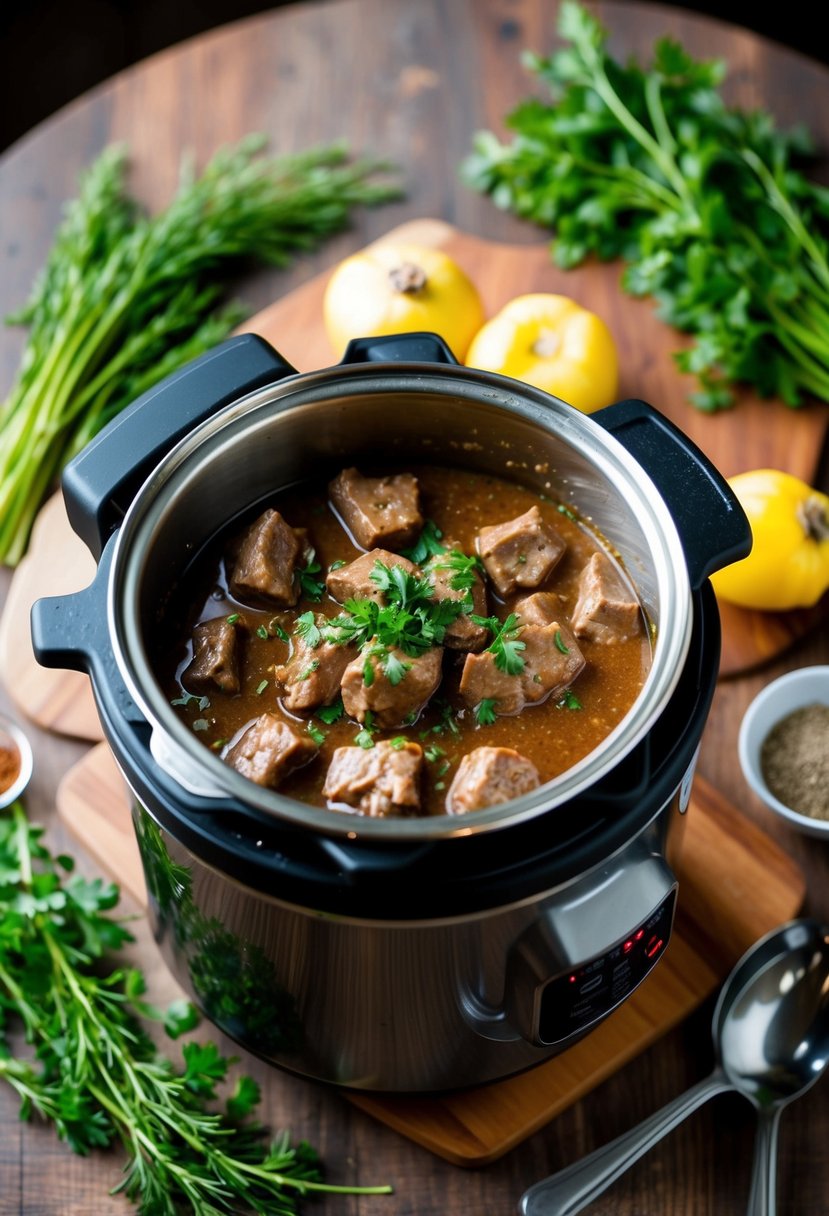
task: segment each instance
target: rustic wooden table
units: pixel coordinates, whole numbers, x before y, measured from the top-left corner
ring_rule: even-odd
[[[64,200],[75,193],[78,172],[111,140],[127,140],[133,164],[132,186],[151,208],[165,203],[174,185],[183,148],[201,158],[252,129],[269,133],[274,148],[287,150],[345,137],[353,148],[386,156],[405,167],[407,198],[399,204],[360,214],[351,229],[287,271],[255,274],[243,283],[245,299],[255,310],[405,219],[425,215],[445,218],[472,233],[518,244],[540,240],[539,236],[460,184],[456,169],[478,127],[502,128],[502,117],[528,90],[518,53],[526,46],[541,50],[553,45],[556,5],[538,0],[326,0],[276,11],[216,30],[133,68],[64,109],[0,158],[0,228],[3,256],[0,303],[3,313],[22,302],[45,255]],[[507,1216],[528,1184],[625,1130],[711,1070],[710,1004],[528,1141],[491,1166],[470,1171],[451,1166],[354,1109],[337,1093],[243,1060],[264,1087],[266,1118],[321,1147],[332,1180],[391,1181],[396,1191],[390,1199],[325,1199],[318,1210],[397,1216]],[[818,64],[733,27],[660,5],[606,2],[594,9],[611,32],[613,51],[645,55],[657,35],[670,32],[698,56],[724,56],[731,65],[726,94],[742,106],[768,105],[784,126],[804,119],[824,147],[829,147],[829,72]],[[745,1211],[754,1129],[753,1113],[741,1099],[724,1096],[705,1106],[636,1166],[595,1205],[595,1211],[625,1215],[730,1216]],[[107,1195],[120,1176],[117,1155],[75,1158],[46,1127],[20,1124],[12,1094],[0,1091],[0,1216],[126,1212],[126,1200]],[[703,741],[699,770],[794,855],[809,880],[806,910],[829,921],[829,848],[779,826],[750,795],[737,764],[736,739],[740,718],[751,697],[776,674],[793,667],[829,661],[829,634],[816,629],[775,663],[737,679],[721,681]],[[829,1087],[818,1085],[786,1113],[782,1122],[778,1209],[783,1216],[818,1216],[829,1211]],[[36,766],[26,805],[59,845],[76,852],[53,813],[56,785],[86,745],[33,729]],[[161,1000],[174,989],[141,922],[134,951]],[[0,332],[0,386],[10,383],[22,345],[22,333]],[[0,572],[0,605],[8,587],[10,572]]]

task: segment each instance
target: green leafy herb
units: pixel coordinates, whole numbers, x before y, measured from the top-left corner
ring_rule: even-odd
[[[582,704],[574,692],[568,688],[565,691],[561,699],[556,703],[558,708],[565,708],[571,710],[579,710],[583,708]]]
[[[298,571],[297,575],[300,585],[302,596],[306,599],[316,602],[320,601],[325,588],[325,583],[312,577],[321,570],[321,565],[316,559],[315,551],[310,548],[304,568]]]
[[[192,702],[195,702],[199,710],[203,712],[209,708],[211,703],[207,696],[198,696],[194,694],[185,693],[180,697],[176,698],[171,701],[171,705],[176,706],[189,707]]]
[[[252,1079],[240,1076],[222,1105],[217,1090],[226,1082],[234,1060],[223,1056],[214,1042],[185,1041],[177,1062],[161,1053],[143,1025],[146,1018],[163,1020],[173,1037],[194,1029],[198,1016],[188,1002],[177,1001],[165,1012],[146,1001],[143,974],[113,965],[113,953],[132,940],[125,926],[112,915],[120,893],[115,885],[71,875],[72,860],[52,855],[18,803],[0,817],[0,1077],[20,1096],[22,1118],[48,1121],[75,1152],[82,1154],[120,1143],[128,1160],[116,1187],[147,1216],[228,1216],[243,1211],[268,1216],[292,1216],[302,1195],[323,1192],[382,1194],[392,1189],[333,1186],[321,1181],[318,1155],[304,1142],[293,1147],[284,1132],[268,1143],[264,1129],[254,1116],[261,1094]],[[24,1054],[14,1055],[18,1034],[28,1045]]]
[[[400,750],[407,745],[408,739],[403,735],[393,737],[389,742],[391,747],[396,750]]]
[[[320,746],[325,742],[326,736],[325,732],[318,728],[314,722],[309,722],[307,726],[307,733],[316,744]]]
[[[294,629],[294,633],[303,639],[309,648],[314,649],[319,645],[322,640],[322,633],[317,625],[313,612],[310,610],[297,617]]]
[[[363,727],[355,737],[355,743],[364,749],[368,749],[374,747],[374,735],[378,729],[375,723],[373,714],[369,709],[365,715]]]
[[[306,681],[313,673],[319,669],[320,665],[320,659],[314,659],[301,671],[297,677],[298,681]]]
[[[339,720],[344,715],[344,706],[340,696],[331,705],[322,707],[316,710],[316,715],[320,720],[329,725]]]
[[[331,563],[329,567],[329,572],[334,571],[343,567],[347,564],[344,559],[338,559]]]
[[[271,636],[266,626],[261,625],[257,627],[255,632],[258,637],[263,640],[268,640]]]
[[[269,633],[271,633],[282,641],[288,643],[290,639],[288,634],[280,624],[276,617],[274,617],[269,622],[267,628]]]
[[[376,560],[370,578],[386,597],[385,605],[370,599],[347,599],[344,604],[345,612],[330,620],[322,630],[324,640],[340,645],[355,645],[361,650],[370,645],[370,656],[383,656],[383,669],[391,684],[399,683],[411,666],[391,653],[398,649],[411,658],[418,657],[431,647],[442,644],[447,628],[466,609],[463,601],[434,599],[434,587],[428,579],[416,577],[401,567],[390,567]],[[368,687],[373,682],[375,671],[368,655],[363,666],[363,679]]]
[[[436,744],[432,744],[424,749],[424,755],[427,762],[434,762],[446,754],[443,748]]]
[[[789,406],[801,405],[805,393],[829,401],[829,195],[824,187],[808,180],[800,167],[813,150],[806,131],[779,132],[769,111],[726,108],[719,91],[727,66],[721,61],[695,61],[675,40],[659,39],[649,67],[615,61],[606,51],[607,31],[577,0],[563,0],[557,31],[569,45],[549,58],[527,55],[528,68],[551,89],[551,101],[527,100],[508,116],[513,141],[503,145],[490,131],[479,134],[461,172],[467,182],[505,208],[554,231],[553,256],[560,267],[573,268],[590,256],[625,259],[622,287],[632,295],[654,297],[661,319],[694,338],[690,346],[674,355],[680,369],[696,376],[701,390],[690,398],[699,409],[712,411],[732,404],[734,384],[750,383],[761,396],[779,395]]]
[[[443,533],[432,520],[426,520],[422,532],[412,548],[400,552],[415,564],[422,565],[432,556],[442,554],[446,551],[444,546],[440,543]]]
[[[269,679],[262,679],[255,690],[257,695],[261,695],[269,685]]]
[[[452,590],[470,590],[477,580],[479,575],[484,569],[482,559],[476,555],[467,555],[459,550],[452,550],[432,559],[429,564],[429,569],[451,571],[449,586]]]
[[[0,408],[0,560],[13,566],[23,556],[36,510],[64,464],[124,407],[164,377],[226,337],[245,315],[238,303],[222,305],[222,297],[233,278],[250,260],[282,267],[347,224],[356,206],[378,204],[400,196],[400,188],[374,180],[388,166],[364,159],[349,162],[345,145],[339,144],[280,157],[263,155],[264,137],[252,136],[217,152],[199,176],[185,163],[178,192],[165,210],[147,217],[126,189],[127,156],[123,146],[106,148],[83,176],[78,197],[69,205],[28,303],[8,321],[30,327],[15,383]]]
[[[495,707],[497,703],[496,699],[490,698],[483,698],[479,704],[475,707],[475,715],[477,723],[482,726],[494,724],[497,718]]]
[[[510,675],[518,675],[524,670],[524,661],[520,654],[526,647],[526,643],[516,640],[523,626],[519,624],[519,619],[513,612],[502,622],[494,616],[488,618],[472,615],[470,619],[475,623],[487,628],[493,635],[493,640],[488,649],[494,656],[495,666]]]
[[[566,655],[570,653],[570,648],[565,644],[560,630],[556,630],[554,637],[555,644],[557,648],[561,653]]]

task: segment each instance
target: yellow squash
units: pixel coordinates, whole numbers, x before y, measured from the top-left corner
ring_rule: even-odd
[[[466,365],[503,374],[545,390],[587,413],[611,404],[616,398],[618,383],[618,354],[612,334],[603,320],[568,297],[549,293],[535,293],[516,297],[482,327],[473,340],[466,358]]]
[[[426,246],[390,243],[376,245],[346,258],[334,270],[327,284],[323,302],[323,313],[327,336],[339,357],[352,338],[422,331],[435,332],[446,341],[456,358],[463,360],[472,337],[484,322],[485,314],[477,288],[458,264],[442,250]]]
[[[829,498],[793,475],[774,469],[759,469],[738,474],[728,479],[748,518],[753,536],[753,547],[748,557],[715,573],[711,580],[717,594],[721,599],[746,608],[780,611],[813,606],[829,587]]]

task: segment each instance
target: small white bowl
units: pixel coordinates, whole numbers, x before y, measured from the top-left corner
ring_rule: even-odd
[[[745,778],[755,793],[771,810],[806,834],[829,840],[829,822],[796,812],[779,800],[768,787],[761,772],[760,757],[762,744],[773,727],[790,713],[807,705],[818,703],[829,706],[829,664],[796,669],[787,673],[768,684],[752,701],[743,717],[738,740],[739,759]]]
[[[19,772],[13,783],[0,793],[0,809],[5,808],[21,796],[31,779],[33,768],[33,757],[32,748],[27,735],[17,723],[4,714],[0,714],[0,746],[17,750],[19,761]]]

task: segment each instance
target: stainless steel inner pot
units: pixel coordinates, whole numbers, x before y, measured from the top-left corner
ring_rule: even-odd
[[[232,797],[267,814],[333,835],[397,840],[436,838],[482,833],[533,817],[583,792],[634,748],[666,706],[686,659],[692,624],[692,603],[684,550],[671,511],[649,475],[618,439],[594,419],[541,392],[489,374],[458,367],[342,365],[285,380],[240,398],[191,431],[163,458],[139,490],[120,527],[109,586],[108,623],[117,665],[130,693],[153,729],[151,748],[155,759],[188,790],[201,796]],[[479,470],[515,479],[568,506],[620,557],[644,607],[654,639],[652,668],[642,692],[624,719],[599,747],[560,777],[514,802],[461,817],[370,819],[310,806],[251,783],[207,750],[173,711],[157,682],[148,643],[148,624],[196,552],[238,515],[298,482],[328,478],[346,464],[372,463],[398,467],[425,461]]]

